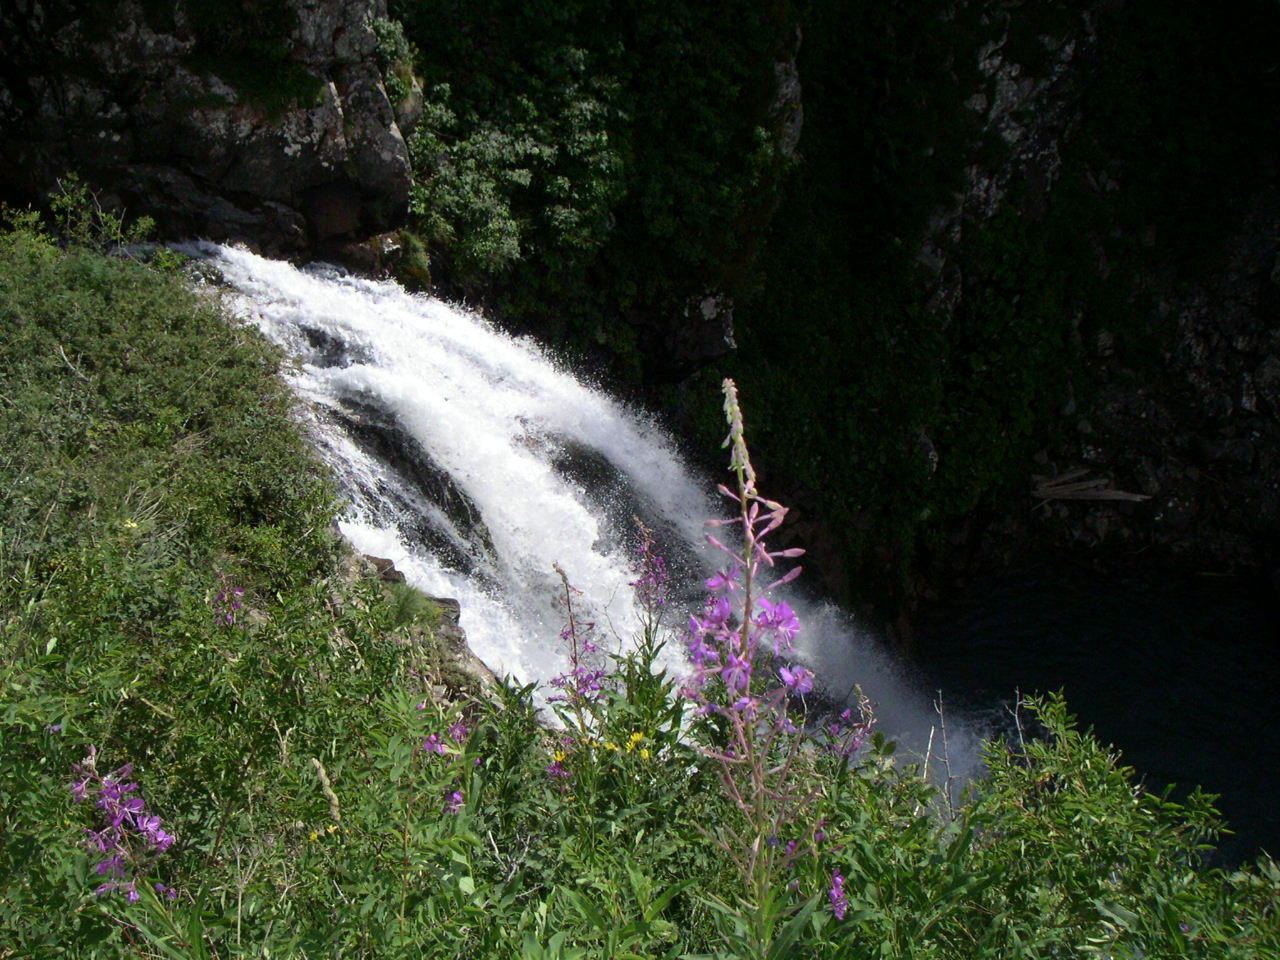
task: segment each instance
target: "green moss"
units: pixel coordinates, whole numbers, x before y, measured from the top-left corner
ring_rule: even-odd
[[[319,104],[325,81],[273,49],[265,56],[259,57],[247,52],[198,51],[188,58],[188,66],[196,72],[216,76],[234,89],[243,101],[264,110],[271,116],[276,116],[293,107],[309,107]],[[205,101],[208,105],[217,106],[225,102],[216,97],[210,97]]]
[[[395,266],[395,272],[398,280],[410,289],[429,292],[432,285],[431,266],[427,247],[416,232],[409,230],[403,230],[399,233],[400,253]]]
[[[215,75],[231,86],[247,101],[275,115],[294,105],[309,106],[319,102],[323,81],[294,60],[288,40],[296,26],[296,14],[286,0],[192,0],[187,5],[187,15],[196,35],[196,45],[187,62],[193,70]]]

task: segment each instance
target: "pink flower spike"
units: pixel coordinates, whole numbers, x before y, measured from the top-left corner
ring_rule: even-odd
[[[733,555],[732,551],[728,548],[715,537],[713,535],[707,534],[706,539],[709,544],[731,555]]]
[[[782,577],[770,584],[767,590],[771,590],[777,587],[781,586],[794,580],[801,575],[803,568],[798,566],[793,568]]]
[[[802,548],[790,548],[785,550],[772,552],[768,555],[775,558],[795,558],[803,555],[806,551]]]

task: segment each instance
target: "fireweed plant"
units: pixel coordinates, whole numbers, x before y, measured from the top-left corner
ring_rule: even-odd
[[[557,563],[552,565],[561,582],[560,604],[564,608],[566,623],[560,634],[569,658],[570,670],[552,679],[549,684],[559,692],[548,697],[550,703],[563,703],[572,710],[575,728],[580,735],[585,735],[588,724],[588,706],[598,702],[602,696],[602,683],[607,673],[603,666],[604,658],[593,636],[596,624],[583,620],[574,606],[574,596],[582,596],[581,591],[572,586],[564,569]]]
[[[808,773],[806,753],[814,744],[804,730],[804,696],[813,690],[814,677],[807,669],[786,660],[801,625],[787,602],[770,598],[770,592],[799,576],[800,566],[769,579],[777,560],[799,557],[802,549],[770,550],[764,539],[784,522],[787,508],[759,494],[747,446],[735,382],[727,378],[723,383],[724,409],[730,432],[725,441],[737,488],[720,485],[718,490],[735,505],[735,517],[708,522],[715,527],[738,527],[738,542],[730,546],[711,533],[707,541],[727,558],[728,564],[706,582],[709,594],[700,615],[691,616],[686,643],[691,670],[682,690],[711,728],[710,744],[700,749],[719,765],[721,784],[741,818],[707,832],[736,863],[744,886],[739,904],[717,904],[736,923],[724,932],[747,957],[783,956],[819,901],[813,894],[797,908],[788,886],[777,881],[798,855],[812,851],[822,826],[808,817],[818,790]],[[869,717],[856,725],[865,731]]]
[[[91,799],[98,815],[95,828],[85,828],[85,847],[96,860],[94,871],[101,882],[94,891],[98,896],[120,891],[130,903],[140,900],[138,885],[152,873],[157,860],[171,847],[175,838],[164,829],[159,816],[148,812],[138,784],[133,779],[133,764],[128,763],[106,774],[98,772],[98,749],[91,744],[87,757],[72,767],[73,781],[70,788],[75,804]],[[174,900],[178,891],[156,880],[153,885],[157,892]]]
[[[216,621],[222,625],[235,626],[243,606],[242,600],[244,595],[243,587],[232,587],[224,582],[221,588],[215,596],[213,602],[213,609]]]

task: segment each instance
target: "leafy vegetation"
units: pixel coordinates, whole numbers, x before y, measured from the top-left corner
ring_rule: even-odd
[[[1054,957],[1063,955],[1257,957],[1280,951],[1280,870],[1270,860],[1231,875],[1204,869],[1201,855],[1219,827],[1208,798],[1195,794],[1183,805],[1150,794],[1052,698],[1025,705],[1024,727],[1041,733],[989,746],[990,774],[954,809],[878,734],[856,749],[832,749],[817,715],[804,715],[805,676],[782,673],[763,640],[754,649],[754,680],[708,668],[699,697],[686,697],[652,661],[666,634],[658,592],[648,593],[649,625],[631,653],[597,667],[583,662],[559,685],[558,728],[531,707],[532,690],[505,683],[487,693],[459,680],[432,639],[432,607],[351,572],[331,531],[333,492],[302,441],[277,375],[279,358],[163,257],[153,266],[79,246],[58,247],[27,214],[0,236],[0,484],[0,958],[463,957]],[[727,587],[743,623],[786,634],[795,618]],[[787,768],[741,766],[727,749],[738,736],[787,748]],[[769,805],[742,768],[794,799],[786,820],[752,819]],[[726,658],[740,653],[710,604],[704,622]],[[639,590],[657,587],[652,556],[637,575]],[[797,713],[775,710],[778,674]]]
[[[754,224],[771,204],[778,175],[785,165],[769,115],[774,89],[774,64],[790,41],[792,25],[783,10],[752,3],[649,5],[626,2],[533,5],[502,0],[462,4],[441,0],[398,0],[390,5],[416,55],[415,67],[426,91],[426,113],[409,143],[417,182],[410,212],[442,267],[435,275],[453,293],[483,299],[511,323],[537,328],[550,338],[589,348],[641,317],[675,325],[687,300],[711,287],[743,286],[741,273]]]

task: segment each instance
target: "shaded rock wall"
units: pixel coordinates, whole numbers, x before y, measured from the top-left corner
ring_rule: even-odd
[[[1037,525],[1057,543],[1090,549],[1106,548],[1178,559],[1199,569],[1238,570],[1264,566],[1280,592],[1280,188],[1269,187],[1256,197],[1239,228],[1224,245],[1211,270],[1199,282],[1175,285],[1154,276],[1155,310],[1168,335],[1161,354],[1161,373],[1137,375],[1115,345],[1111,332],[1103,329],[1080,344],[1095,401],[1068,416],[1063,438],[1040,456],[1046,474],[1079,467],[1151,499],[1142,503],[1107,501],[1045,503],[1035,514]]]
[[[112,203],[156,219],[163,235],[245,240],[271,253],[294,253],[317,243],[363,235],[397,225],[405,214],[411,177],[408,155],[375,60],[374,18],[385,16],[385,0],[262,0],[255,5],[278,14],[273,23],[284,26],[283,37],[244,37],[245,48],[220,58],[206,36],[223,28],[197,18],[201,9],[184,0],[161,4],[125,0],[85,4],[62,0],[19,0],[0,14],[0,119],[0,178],[11,198],[24,199],[45,195],[64,172],[77,171]],[[226,4],[226,16],[235,18],[235,4]]]

